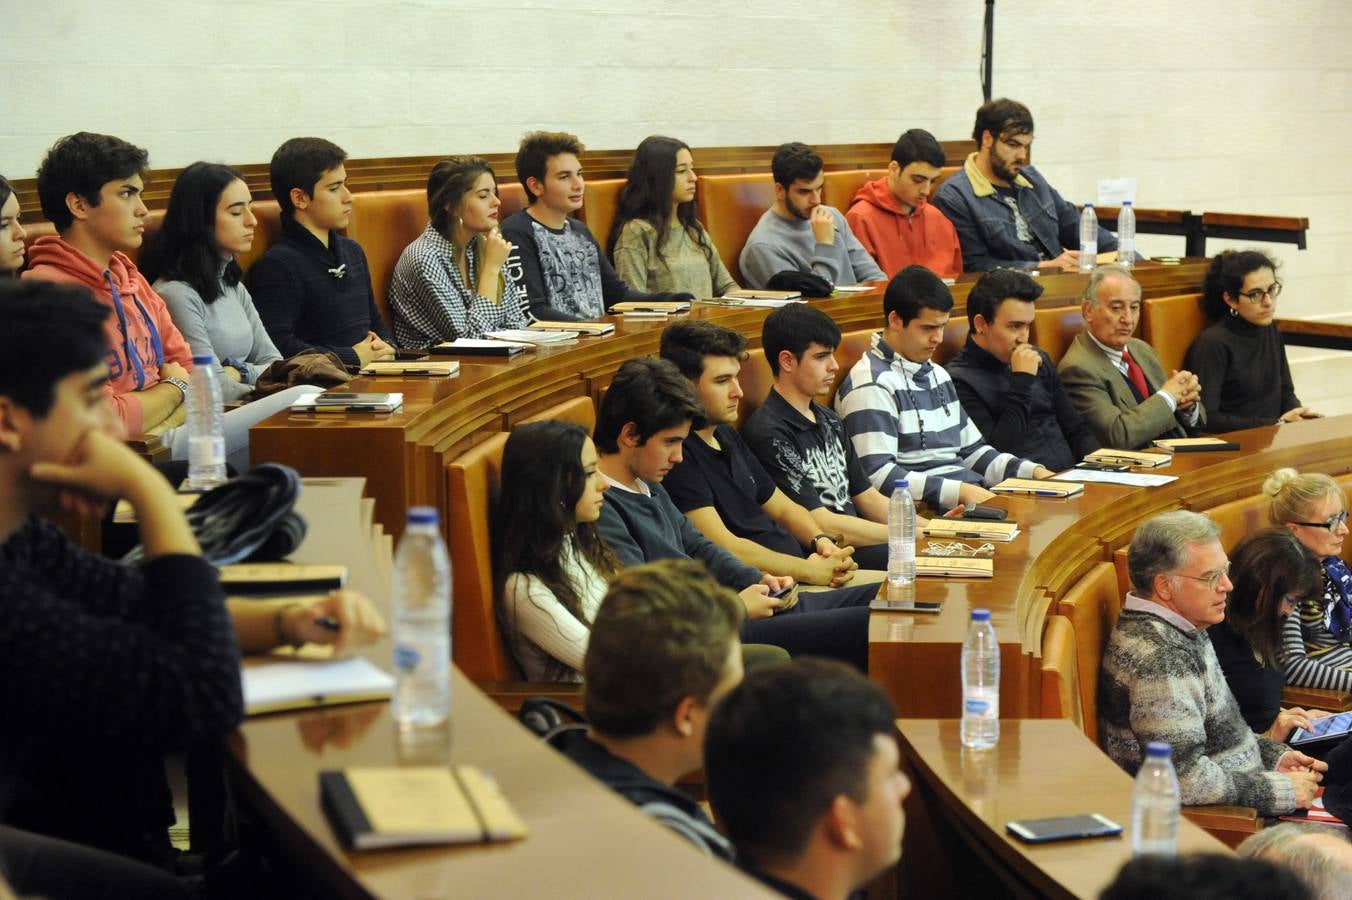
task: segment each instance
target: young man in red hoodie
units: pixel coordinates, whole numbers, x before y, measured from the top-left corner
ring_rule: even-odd
[[[89,289],[97,301],[112,310],[104,325],[108,341],[106,395],[128,435],[160,435],[175,460],[187,459],[186,397],[193,360],[189,345],[173,322],[165,304],[125,253],[141,247],[148,210],[141,197],[149,158],[146,151],[114,136],[82,132],[64,137],[51,147],[37,172],[37,187],[43,215],[56,226],[60,236],[42,236],[33,243],[23,278],[78,284]],[[225,413],[225,460],[238,471],[248,467],[248,428],[277,410],[277,403],[254,403]]]
[[[192,368],[191,350],[170,318],[167,308],[125,253],[141,246],[148,212],[141,195],[149,158],[146,151],[116,137],[82,132],[60,139],[49,151],[37,174],[37,186],[43,215],[56,226],[60,236],[41,236],[30,248],[30,266],[22,277],[78,284],[89,288],[99,302],[113,310],[104,325],[110,347],[107,358],[110,377],[104,388],[129,435],[160,433],[185,422],[187,381]]]
[[[943,278],[955,278],[962,274],[962,255],[956,231],[951,222],[928,201],[945,161],[945,154],[936,139],[924,129],[911,129],[900,136],[893,149],[886,176],[861,186],[852,200],[846,218],[851,230],[890,279],[909,264],[923,265]]]

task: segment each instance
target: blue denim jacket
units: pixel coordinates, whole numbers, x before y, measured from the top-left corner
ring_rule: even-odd
[[[1066,249],[1078,249],[1079,211],[1056,192],[1032,166],[1023,166],[1015,183],[1018,204],[1033,236],[1033,244],[1018,240],[1013,213],[977,168],[972,153],[961,170],[945,181],[935,195],[933,203],[955,225],[962,250],[964,271],[987,271],[1001,267],[1024,269],[1036,268],[1038,261],[1057,257]],[[1117,250],[1117,239],[1100,225],[1097,248],[1099,252]]]

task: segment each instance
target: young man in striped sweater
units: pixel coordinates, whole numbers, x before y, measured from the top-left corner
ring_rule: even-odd
[[[875,488],[890,496],[895,480],[906,478],[912,497],[939,511],[992,498],[987,488],[1011,477],[1048,477],[1053,473],[1036,462],[998,451],[989,445],[964,410],[948,372],[930,360],[940,343],[954,303],[948,288],[932,271],[914,264],[903,269],[890,281],[882,303],[886,326],[842,382],[834,404],[867,477]]]

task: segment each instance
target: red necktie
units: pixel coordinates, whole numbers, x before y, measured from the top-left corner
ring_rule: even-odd
[[[1127,367],[1126,378],[1137,390],[1143,400],[1149,398],[1151,392],[1148,386],[1142,369],[1128,351],[1124,350],[1122,356],[1123,360]]]

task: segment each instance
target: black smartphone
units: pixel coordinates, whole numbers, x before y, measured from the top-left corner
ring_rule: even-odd
[[[777,591],[770,592],[768,596],[772,598],[779,598],[791,592],[796,587],[796,583],[792,583],[787,586]]]
[[[1095,813],[1071,816],[1007,822],[1006,827],[1009,833],[1028,843],[1042,843],[1083,838],[1119,835],[1123,830],[1121,825],[1100,814]]]
[[[964,510],[961,517],[965,519],[972,519],[996,521],[1003,521],[1007,516],[1007,510],[995,507],[976,505],[968,505]]]

